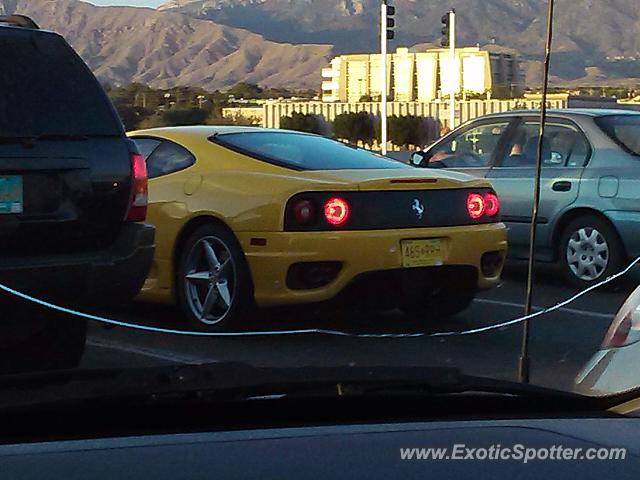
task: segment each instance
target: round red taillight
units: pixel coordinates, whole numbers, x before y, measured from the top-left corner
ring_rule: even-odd
[[[307,225],[313,222],[315,218],[315,209],[314,205],[311,201],[307,200],[299,200],[294,203],[292,208],[292,212],[294,216],[296,222],[300,225]]]
[[[487,193],[484,195],[485,209],[485,215],[492,217],[496,216],[499,212],[499,201],[497,196],[493,193]]]
[[[481,194],[477,193],[470,193],[467,198],[467,210],[469,215],[473,220],[478,219],[484,215],[486,210],[486,203],[484,198]]]
[[[341,198],[331,198],[325,202],[324,209],[324,214],[327,222],[335,226],[343,225],[348,219],[350,211],[347,201]]]

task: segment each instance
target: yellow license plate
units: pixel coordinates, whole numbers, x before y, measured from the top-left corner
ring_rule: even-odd
[[[444,244],[441,239],[430,239],[428,240],[405,240],[401,242],[403,267],[408,268],[414,267],[439,266],[443,264],[444,254]]]

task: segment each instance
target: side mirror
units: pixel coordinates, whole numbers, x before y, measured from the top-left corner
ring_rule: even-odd
[[[411,155],[410,162],[413,165],[418,167],[422,166],[422,165],[426,158],[425,152],[421,151],[416,151]]]

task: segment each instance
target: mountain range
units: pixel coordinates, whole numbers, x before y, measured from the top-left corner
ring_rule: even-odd
[[[102,80],[116,84],[139,82],[156,87],[187,85],[200,86],[210,90],[223,88],[242,81],[260,84],[265,87],[320,88],[320,70],[334,54],[377,51],[379,0],[170,0],[157,9],[128,7],[100,7],[78,0],[0,0],[0,13],[20,13],[31,16],[43,27],[62,33]],[[635,0],[557,0],[554,27],[554,52],[551,72],[553,83],[567,85],[640,83],[640,11]],[[462,45],[479,45],[487,49],[517,53],[521,59],[527,85],[535,86],[540,83],[547,2],[539,0],[456,0],[458,42]],[[393,0],[396,9],[396,38],[390,47],[436,44],[440,41],[440,18],[452,5],[451,0]]]
[[[380,0],[171,0],[159,8],[164,11],[182,12],[195,18],[207,19],[229,26],[249,29],[271,40],[298,43],[320,43],[333,45],[336,52],[375,51],[379,48],[377,34]],[[604,81],[618,83],[640,76],[640,12],[638,0],[555,0],[554,51],[551,73],[554,83],[577,84]],[[480,45],[486,48],[514,51],[521,55],[528,85],[535,85],[541,82],[540,61],[543,57],[547,2],[540,0],[391,0],[396,9],[396,45],[411,46],[415,44],[440,42],[441,16],[453,6],[457,13],[457,35],[461,45]]]
[[[263,36],[245,30],[193,18],[177,12],[157,11],[150,8],[122,7],[99,7],[77,0],[0,0],[0,13],[18,13],[30,16],[43,28],[61,33],[78,52],[101,80],[115,85],[139,82],[158,88],[177,86],[200,86],[209,90],[224,88],[241,81],[256,83],[269,87],[304,88],[318,87],[320,70],[330,56],[333,47],[326,45],[296,45],[266,40]]]

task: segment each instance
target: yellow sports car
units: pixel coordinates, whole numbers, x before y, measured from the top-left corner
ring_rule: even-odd
[[[499,202],[489,183],[455,172],[421,169],[320,136],[289,131],[256,128],[199,126],[153,129],[129,133],[146,159],[150,179],[148,221],[157,227],[155,262],[139,298],[147,301],[176,302],[193,326],[211,330],[238,320],[252,307],[324,302],[329,300],[351,303],[355,300],[380,307],[398,307],[435,319],[465,310],[479,289],[489,288],[498,283],[507,249],[505,225],[499,221]]]

